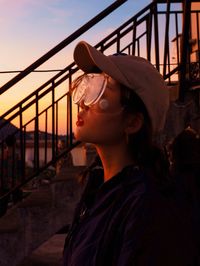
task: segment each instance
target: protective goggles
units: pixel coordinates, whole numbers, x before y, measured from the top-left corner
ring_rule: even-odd
[[[83,100],[84,105],[89,106],[94,104],[98,102],[102,96],[104,92],[107,85],[108,78],[109,77],[104,74],[91,73],[86,75],[75,81],[75,84],[72,84],[72,87],[74,87],[74,89],[72,93],[72,99],[75,104],[80,104]]]

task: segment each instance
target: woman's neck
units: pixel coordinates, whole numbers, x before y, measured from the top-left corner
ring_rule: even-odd
[[[134,161],[129,154],[126,146],[122,145],[104,146],[103,147],[98,145],[99,146],[96,146],[97,153],[98,153],[102,163],[104,171],[104,182],[105,182],[114,176],[118,173],[126,166],[132,164],[134,164]]]

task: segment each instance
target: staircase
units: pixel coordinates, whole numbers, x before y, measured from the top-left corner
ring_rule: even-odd
[[[110,54],[118,52],[123,52],[144,57],[153,63],[163,76],[169,89],[171,97],[171,105],[165,129],[162,135],[162,142],[174,136],[188,124],[196,125],[199,120],[199,90],[200,86],[199,55],[199,23],[200,1],[161,1],[154,1],[124,23],[105,38],[94,46],[105,54]],[[71,150],[81,144],[73,139],[73,130],[74,118],[78,111],[72,103],[69,89],[72,81],[77,74],[78,69],[74,62],[72,62],[21,101],[1,115],[0,133],[10,124],[15,125],[15,130],[10,134],[16,141],[10,152],[11,156],[10,161],[12,166],[10,172],[12,183],[8,191],[2,190],[0,196],[0,208],[5,205],[6,200],[18,189],[24,190],[28,183],[40,175],[51,166],[56,167],[57,162],[67,156]],[[82,169],[65,164],[48,185],[40,187],[20,202],[0,215],[0,265],[7,266],[14,266],[18,264],[35,249],[63,227],[70,223],[74,208],[80,196],[81,189],[73,176]],[[0,94],[5,93],[34,72],[42,65],[79,37],[85,32],[90,30],[97,23],[127,1],[118,0],[111,5],[23,71],[1,87]],[[7,142],[7,135],[1,137],[0,144],[0,186],[5,187],[5,160],[4,149]],[[32,167],[27,167],[27,151],[31,142],[33,152]],[[20,162],[19,177],[16,181],[16,153]],[[62,126],[65,134],[61,136],[59,130]],[[60,121],[60,117],[66,117],[65,121]],[[39,149],[42,144],[43,152]],[[197,7],[192,4],[199,4]],[[191,28],[191,19],[193,27]]]
[[[0,220],[0,265],[17,265],[24,260],[23,259],[31,254],[34,250],[64,227],[70,224],[75,206],[80,196],[81,189],[76,181],[75,176],[82,169],[79,167],[64,167],[61,172],[61,173],[56,176],[50,185],[43,186],[34,191],[24,200],[8,210],[6,214]]]

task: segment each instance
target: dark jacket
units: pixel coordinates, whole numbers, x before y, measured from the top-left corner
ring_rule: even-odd
[[[89,179],[81,200],[77,208],[72,226],[66,239],[64,254],[64,266],[107,266],[105,265],[123,266],[197,266],[197,252],[195,243],[193,237],[195,233],[193,228],[190,224],[190,218],[189,211],[180,199],[176,203],[176,198],[172,194],[161,191],[157,186],[152,175],[148,174],[144,171],[132,166],[128,166],[115,176],[103,184],[103,173],[102,169],[93,169],[90,174]]]

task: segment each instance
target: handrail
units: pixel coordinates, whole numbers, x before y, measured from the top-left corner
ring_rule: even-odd
[[[76,142],[72,144],[69,148],[67,148],[60,153],[55,159],[56,160],[49,161],[44,167],[40,168],[41,171],[37,173],[38,174],[43,171],[45,170],[54,163],[55,163],[65,156],[66,155],[73,149],[82,143],[80,141],[76,141]],[[36,173],[35,173],[32,175],[19,185],[15,187],[8,192],[6,193],[2,196],[0,194],[0,200],[8,196],[13,193],[16,189],[19,189],[25,185],[35,177],[36,175]]]
[[[153,4],[154,3],[150,3],[135,15],[128,20],[120,26],[110,34],[100,41],[97,47],[97,45],[94,47],[98,48],[99,45],[99,48],[103,42],[104,43],[108,40],[113,36],[117,33],[116,32],[120,31],[130,24],[131,22],[139,17],[147,11],[148,11]]]
[[[4,93],[6,91],[11,87],[28,75],[30,73],[41,65],[49,59],[68,45],[78,37],[81,35],[100,21],[127,1],[128,0],[117,0],[112,4],[105,9],[81,27],[60,43],[29,66],[16,76],[6,83],[0,88],[0,95]]]
[[[0,117],[4,118],[5,117],[11,113],[24,103],[29,99],[33,97],[37,93],[44,88],[52,83],[56,79],[63,75],[63,73],[64,73],[76,65],[75,64],[74,62],[72,63],[66,67],[61,71],[49,80],[43,84],[37,89],[29,95],[25,97],[25,98],[15,105],[10,109],[0,116]],[[7,119],[0,125],[0,129],[6,124],[12,120],[16,116],[13,116],[8,119]],[[74,70],[75,71],[77,70],[77,66]],[[18,112],[17,114],[14,115],[18,115]]]

